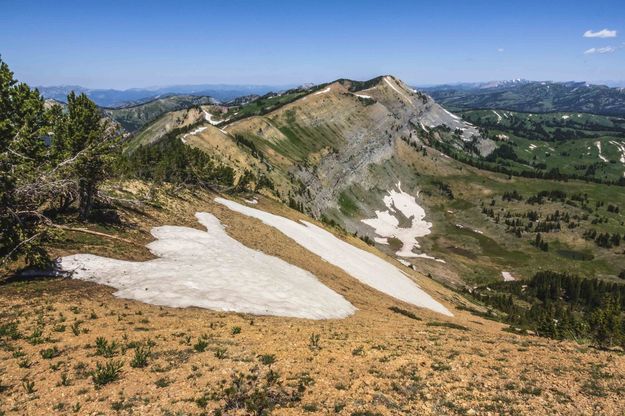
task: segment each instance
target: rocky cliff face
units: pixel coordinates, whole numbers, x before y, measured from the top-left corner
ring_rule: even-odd
[[[282,200],[294,200],[315,217],[319,217],[331,209],[337,210],[341,193],[351,187],[356,186],[370,193],[372,203],[362,202],[361,210],[371,215],[381,202],[383,194],[400,182],[410,186],[410,171],[402,167],[406,164],[399,155],[398,145],[413,151],[428,143],[430,129],[446,125],[447,136],[437,136],[439,140],[449,140],[454,147],[463,148],[467,141],[484,156],[494,149],[493,141],[481,137],[476,127],[444,109],[430,97],[409,87],[393,76],[382,76],[366,82],[341,80],[314,88],[304,97],[260,116],[249,117],[230,123],[226,120],[216,127],[206,123],[205,128],[185,137],[185,142],[215,155],[240,173],[249,170],[257,176],[267,176],[275,185],[277,193]],[[346,218],[337,218],[344,224],[352,224],[357,229],[357,223]]]

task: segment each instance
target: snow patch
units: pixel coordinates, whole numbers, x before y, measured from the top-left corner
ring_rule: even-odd
[[[621,154],[619,161],[623,164],[625,164],[625,142],[623,142],[619,143],[615,141],[610,141],[609,143],[615,146]]]
[[[447,110],[443,108],[443,111],[449,115],[454,119],[458,120],[462,119],[460,117],[454,114],[453,114]]]
[[[181,141],[186,144],[187,143],[186,138],[190,136],[195,135],[207,129],[207,127],[199,127],[190,132],[185,134],[181,137]]]
[[[236,212],[259,219],[264,223],[277,229],[308,250],[334,265],[340,268],[361,282],[397,299],[453,317],[450,311],[424,291],[397,268],[376,255],[353,246],[339,239],[329,232],[307,221],[296,222],[287,218],[242,205],[219,197],[214,200]]]
[[[224,123],[230,120],[230,118],[229,118],[225,120],[215,120],[213,119],[213,115],[208,112],[205,110],[203,111],[205,120],[211,124],[212,125],[216,125],[222,123]]]
[[[529,147],[530,150],[533,150],[537,148],[538,147],[534,144],[530,144]]]
[[[570,118],[570,116],[568,115],[563,115],[561,118],[565,120]]]
[[[325,89],[314,93],[313,95],[317,95],[324,94],[330,91],[331,89],[331,87],[329,87],[325,88]]]
[[[599,158],[604,162],[609,162],[609,160],[602,155],[601,141],[596,141],[595,144],[596,148],[597,147],[599,154]]]
[[[91,281],[116,288],[115,296],[169,307],[201,307],[213,310],[314,319],[343,318],[353,314],[357,309],[340,295],[324,285],[312,274],[280,259],[249,248],[227,235],[223,226],[216,217],[208,213],[196,213],[196,219],[205,226],[206,231],[186,227],[166,226],[153,228],[151,232],[157,240],[147,246],[157,259],[142,262],[124,261],[86,254],[79,254],[61,258],[61,268],[72,273],[73,278]]]
[[[501,274],[504,280],[504,281],[508,282],[509,281],[513,281],[517,280],[512,276],[512,274],[506,271],[502,271]]]
[[[500,114],[493,110],[492,111],[498,118],[497,123],[499,124],[501,122],[502,118]]]
[[[374,237],[374,241],[379,244],[385,245],[389,245],[388,240],[387,238],[378,237]]]
[[[384,77],[384,81],[396,92],[404,99],[409,103],[409,104],[414,105],[414,104],[410,98],[408,97],[395,86],[388,78],[389,77]]]
[[[430,234],[431,223],[424,221],[425,211],[417,203],[414,197],[406,193],[401,190],[401,183],[396,184],[398,191],[391,189],[383,199],[384,204],[388,209],[384,211],[376,211],[376,218],[366,219],[362,220],[362,222],[372,227],[379,236],[387,238],[398,238],[402,243],[402,247],[396,254],[402,257],[414,257],[417,255],[411,251],[419,246],[416,238]],[[401,214],[407,219],[411,221],[411,227],[407,228],[403,228],[399,227],[399,221],[394,214]]]
[[[365,99],[372,99],[372,97],[368,95],[356,94],[352,94],[355,95],[357,97],[359,97]]]

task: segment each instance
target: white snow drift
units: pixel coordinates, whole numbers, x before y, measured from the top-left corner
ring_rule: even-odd
[[[625,164],[625,142],[617,143],[619,142],[613,141],[608,142],[613,145],[617,148],[620,153],[620,157],[619,161],[624,164]]]
[[[198,127],[190,132],[185,134],[181,137],[181,141],[186,144],[186,138],[189,136],[195,135],[207,129],[207,127]]]
[[[196,213],[197,220],[206,227],[206,231],[186,227],[168,226],[153,228],[152,233],[157,240],[147,246],[158,259],[141,262],[123,261],[85,254],[69,256],[61,259],[61,269],[73,272],[73,277],[111,286],[117,289],[116,296],[141,301],[152,304],[176,307],[201,307],[215,310],[316,319],[342,318],[354,314],[355,308],[347,300],[321,283],[310,273],[280,259],[249,248],[227,235],[217,218],[207,213]]]
[[[331,89],[331,87],[328,87],[320,91],[314,93],[313,95],[317,95],[324,94],[330,91]]]
[[[503,280],[507,282],[510,281],[514,281],[516,280],[513,275],[509,272],[505,271],[502,271],[501,274],[503,278]]]
[[[396,254],[402,257],[424,257],[413,252],[413,248],[420,248],[416,238],[430,234],[430,229],[432,224],[424,220],[426,214],[423,208],[419,206],[414,197],[407,193],[401,190],[401,183],[396,184],[398,191],[391,189],[383,200],[385,205],[388,209],[384,211],[376,211],[376,218],[366,219],[362,220],[362,222],[374,228],[376,234],[383,238],[394,238],[399,239],[402,243],[402,247]],[[399,227],[400,222],[396,215],[402,215],[407,219],[411,221],[411,225],[408,229]]]
[[[306,221],[296,222],[286,218],[249,207],[221,198],[216,198],[215,201],[239,213],[259,219],[264,223],[277,229],[308,250],[334,265],[340,268],[363,283],[400,300],[450,316],[453,316],[448,309],[436,301],[405,275],[399,269],[371,253],[355,247],[339,239],[327,231]],[[420,216],[418,205],[409,207],[404,205],[412,203],[399,191],[395,205],[409,212],[415,212]]]
[[[609,160],[602,155],[602,150],[601,143],[600,141],[596,141],[595,144],[598,150],[598,155],[600,159],[604,162],[609,162]]]

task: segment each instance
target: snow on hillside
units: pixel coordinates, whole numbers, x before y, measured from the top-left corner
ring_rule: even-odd
[[[413,102],[412,101],[404,92],[400,91],[400,89],[394,85],[394,81],[391,81],[390,77],[386,76],[384,78],[385,83],[387,84],[405,100],[409,104],[414,106]]]
[[[602,150],[601,143],[600,141],[596,141],[595,144],[598,150],[598,156],[602,161],[606,163],[610,161],[605,157],[602,154]]]
[[[436,301],[405,275],[399,269],[375,255],[355,247],[339,239],[329,232],[317,226],[306,221],[296,222],[281,216],[275,215],[228,200],[216,197],[215,201],[236,212],[259,219],[264,223],[277,229],[302,246],[332,264],[340,268],[361,282],[400,300],[449,316],[453,316],[448,309]],[[414,212],[415,207],[405,207],[409,212]],[[397,204],[401,205],[404,197],[400,196]]]
[[[328,87],[320,91],[314,93],[313,95],[317,95],[324,94],[330,91],[331,89],[331,87]]]
[[[104,284],[118,289],[115,295],[122,298],[132,299],[152,304],[174,307],[200,307],[214,310],[315,319],[345,318],[357,310],[344,298],[318,281],[314,275],[280,259],[249,248],[227,235],[224,228],[216,217],[207,213],[196,213],[197,220],[206,227],[206,231],[186,227],[168,226],[153,228],[152,233],[157,240],[149,244],[148,248],[158,258],[143,262],[122,261],[88,254],[79,254],[61,258],[62,270],[73,272],[73,278]]]
[[[401,190],[401,182],[397,182],[397,190],[391,189],[383,199],[383,201],[388,210],[382,211],[376,211],[376,218],[366,219],[362,220],[362,222],[374,228],[376,234],[385,241],[389,238],[395,238],[401,241],[402,245],[401,249],[395,254],[402,257],[433,259],[442,262],[441,260],[425,254],[418,254],[413,252],[413,248],[420,248],[416,238],[430,234],[432,224],[424,220],[426,214],[424,210],[416,201],[415,197]],[[397,216],[403,216],[405,219],[410,221],[410,227],[400,227],[400,220]]]
[[[617,148],[620,153],[620,157],[619,161],[624,164],[625,164],[625,142],[617,143],[619,142],[613,141],[608,142],[613,145]]]
[[[191,136],[199,133],[207,129],[207,127],[198,127],[190,132],[185,134],[181,137],[181,141],[186,144],[186,138],[189,136]]]

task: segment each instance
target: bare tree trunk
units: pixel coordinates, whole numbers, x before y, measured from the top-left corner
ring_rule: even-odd
[[[93,203],[93,199],[96,191],[96,185],[93,181],[81,179],[80,184],[80,195],[79,216],[80,220],[84,221],[87,220],[91,211]]]

